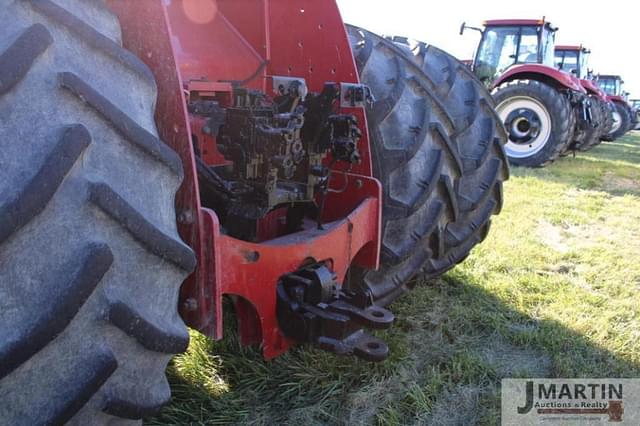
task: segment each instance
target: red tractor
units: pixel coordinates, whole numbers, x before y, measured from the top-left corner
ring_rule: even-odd
[[[640,130],[640,99],[632,99],[629,101],[631,105],[634,112],[633,117],[632,115],[632,120],[635,125],[633,130]]]
[[[413,276],[437,277],[463,260],[488,234],[492,217],[502,207],[502,184],[509,174],[503,146],[507,138],[488,93],[465,66],[441,50],[426,46],[412,53],[366,30],[345,26],[334,1],[288,0],[149,0],[143,1],[5,0],[0,19],[0,273],[0,422],[4,424],[126,424],[152,414],[171,398],[164,372],[171,355],[186,350],[189,340],[186,324],[217,340],[223,337],[223,295],[234,302],[242,343],[260,345],[267,360],[280,355],[294,344],[307,343],[335,353],[379,362],[389,354],[385,343],[364,330],[388,328],[395,318],[385,307],[414,285]]]
[[[603,137],[604,140],[611,141],[618,139],[635,127],[633,124],[633,113],[632,108],[623,95],[623,86],[624,82],[620,75],[597,75],[597,84],[607,93],[608,98],[613,104],[615,108],[613,113],[614,121],[612,128],[609,134]]]
[[[591,102],[593,117],[599,121],[600,126],[588,128],[584,137],[580,138],[580,143],[575,144],[575,149],[582,151],[586,151],[592,148],[601,142],[602,138],[607,136],[612,130],[614,122],[613,113],[615,106],[608,98],[607,94],[603,91],[591,77],[592,74],[588,68],[588,58],[591,52],[590,50],[581,45],[564,45],[555,47],[555,55],[556,67],[564,71],[572,74],[579,78],[582,85],[589,95]]]
[[[547,165],[574,146],[582,143],[600,125],[592,107],[590,97],[575,75],[556,69],[554,59],[554,43],[556,28],[544,19],[538,20],[492,20],[484,22],[484,28],[469,27],[463,23],[460,31],[461,35],[467,28],[479,31],[482,35],[474,60],[473,71],[482,82],[491,89],[497,105],[496,109],[508,131],[509,139],[505,149],[511,163],[519,166],[540,167]]]

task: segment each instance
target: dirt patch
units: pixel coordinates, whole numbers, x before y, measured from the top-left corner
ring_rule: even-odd
[[[480,404],[481,395],[487,391],[487,388],[471,385],[458,385],[450,390],[444,392],[434,405],[430,414],[418,418],[415,425],[444,426],[475,425],[479,423],[484,411]]]
[[[383,407],[391,405],[406,394],[406,390],[417,383],[411,377],[415,378],[419,377],[418,372],[409,368],[404,368],[396,375],[387,379],[375,382],[349,395],[346,404],[346,411],[343,424],[348,425],[364,425],[375,424],[375,417]]]
[[[616,229],[606,223],[592,223],[588,225],[574,226],[568,227],[565,231],[567,243],[579,250],[583,250],[603,242],[604,241],[614,241],[618,237]]]
[[[603,180],[603,186],[605,190],[611,192],[619,194],[629,193],[634,194],[640,194],[640,180],[634,179],[618,176],[610,172],[609,172],[604,175]]]
[[[546,377],[551,373],[552,367],[552,362],[549,356],[537,350],[525,347],[515,346],[505,341],[499,337],[495,337],[488,340],[481,352],[481,354],[485,362],[492,366],[499,378],[520,376],[523,377]]]
[[[566,243],[565,239],[563,235],[563,230],[559,227],[555,226],[549,222],[543,219],[538,221],[538,225],[536,230],[541,242],[559,252],[564,253],[569,252],[569,247]]]

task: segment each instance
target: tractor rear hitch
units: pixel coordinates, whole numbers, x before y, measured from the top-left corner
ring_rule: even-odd
[[[386,309],[373,305],[370,299],[364,294],[341,289],[338,285],[335,274],[328,269],[323,263],[306,267],[282,277],[277,286],[277,317],[282,332],[288,337],[297,341],[315,344],[320,348],[341,355],[354,355],[368,361],[382,361],[388,356],[389,348],[383,341],[366,333],[363,328],[382,329],[390,327],[394,320],[393,314]]]
[[[596,122],[593,116],[592,109],[591,100],[587,96],[583,94],[569,91],[569,99],[572,105],[579,107],[578,126],[581,130],[585,130],[589,128],[597,128],[600,124]]]
[[[590,100],[589,99],[585,99],[582,103],[582,117],[584,122],[589,123],[589,124],[591,128],[595,128],[599,127],[599,123],[596,122],[593,116],[592,109],[592,105]]]

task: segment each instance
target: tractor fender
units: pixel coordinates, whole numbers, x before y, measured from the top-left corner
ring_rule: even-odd
[[[585,89],[577,78],[572,75],[544,65],[538,64],[523,64],[514,66],[509,69],[496,80],[494,84],[494,88],[508,81],[519,79],[532,79],[547,82],[551,80],[552,85],[554,83],[563,87],[577,92],[586,93]]]
[[[630,108],[630,106],[628,102],[624,99],[624,97],[617,95],[608,95],[607,98],[610,101],[616,103],[620,103],[624,105],[629,108]]]
[[[607,95],[594,81],[586,79],[581,79],[580,82],[587,92],[588,93],[595,96],[606,103],[608,100]]]

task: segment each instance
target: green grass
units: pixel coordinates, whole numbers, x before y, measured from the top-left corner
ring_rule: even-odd
[[[231,323],[226,329],[226,340],[216,343],[194,332],[188,352],[174,359],[168,370],[174,396],[171,404],[146,424],[236,424],[347,425],[471,424],[492,425],[499,423],[499,382],[503,377],[640,377],[640,310],[637,296],[640,289],[640,137],[637,133],[614,143],[605,143],[586,154],[565,158],[542,170],[515,169],[505,187],[505,204],[502,214],[495,219],[488,239],[463,263],[438,280],[422,283],[392,307],[398,321],[391,330],[379,335],[389,343],[393,354],[385,363],[370,364],[354,359],[336,357],[309,347],[296,348],[272,362],[263,361],[257,348],[241,349]]]

